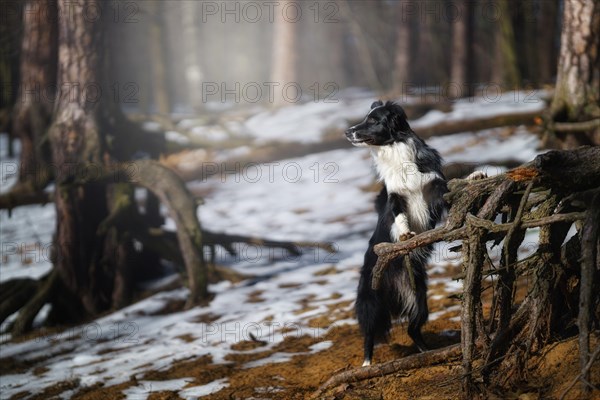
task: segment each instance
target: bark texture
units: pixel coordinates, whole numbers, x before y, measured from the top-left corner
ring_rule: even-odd
[[[33,0],[25,2],[23,12],[23,36],[21,50],[20,75],[20,83],[12,120],[13,135],[21,139],[21,148],[19,178],[19,185],[12,191],[38,191],[44,187],[50,178],[46,166],[50,159],[48,141],[45,135],[51,121],[56,84],[57,36],[57,31],[55,23],[57,16],[57,10],[55,2],[48,0]]]
[[[579,121],[591,115],[599,118],[600,84],[600,4],[594,0],[569,0],[564,2],[563,26],[561,37],[561,44],[554,101],[551,106],[554,116],[562,112],[563,118],[573,121]]]

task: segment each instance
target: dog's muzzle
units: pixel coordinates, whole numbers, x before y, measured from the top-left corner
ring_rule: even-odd
[[[357,146],[366,145],[366,141],[358,137],[357,136],[357,130],[355,126],[353,126],[346,130],[345,133],[346,137],[352,144]]]

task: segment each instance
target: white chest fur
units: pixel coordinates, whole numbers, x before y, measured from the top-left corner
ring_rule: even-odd
[[[434,179],[440,177],[434,172],[421,173],[416,163],[417,153],[414,143],[410,141],[406,143],[398,143],[388,146],[383,146],[374,151],[373,155],[380,180],[385,183],[388,193],[396,193],[404,197],[406,204],[406,213],[398,216],[391,231],[392,240],[398,241],[400,236],[412,232],[419,233],[428,229],[429,219],[429,209],[423,195],[423,188]]]

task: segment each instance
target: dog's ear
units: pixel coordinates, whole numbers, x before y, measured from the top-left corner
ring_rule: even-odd
[[[406,114],[403,108],[396,104],[392,104],[391,110],[393,110],[390,120],[391,128],[394,132],[408,133],[412,131],[408,123]]]
[[[375,108],[383,105],[383,102],[380,100],[378,100],[374,102],[371,105],[371,109],[374,109]]]

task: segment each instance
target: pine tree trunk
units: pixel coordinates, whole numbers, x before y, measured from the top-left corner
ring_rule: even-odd
[[[398,2],[396,8],[397,17],[396,18],[397,23],[396,34],[396,49],[394,61],[393,88],[396,95],[406,94],[404,92],[411,76],[410,65],[410,51],[411,27],[410,20],[403,12],[404,7],[402,2]]]
[[[462,97],[461,92],[462,92],[461,88],[465,87],[467,80],[466,61],[467,63],[467,46],[470,46],[466,41],[467,33],[466,0],[458,0],[454,2],[459,14],[452,24],[452,54],[450,80],[452,87],[450,88],[457,88],[460,90],[456,93],[453,89],[449,94],[453,97]]]
[[[44,142],[44,135],[50,123],[53,107],[54,90],[56,79],[56,46],[57,34],[54,22],[57,17],[56,8],[50,0],[37,1],[37,0],[26,1],[23,12],[23,36],[21,52],[20,75],[20,86],[15,105],[13,121],[13,135],[21,139],[21,154],[20,159],[19,182],[27,190],[38,190],[43,188],[49,180],[46,167],[49,160],[49,148]]]
[[[181,3],[182,19],[182,31],[183,37],[182,44],[184,47],[184,72],[186,84],[187,98],[191,107],[195,110],[200,110],[202,106],[202,90],[201,86],[202,80],[202,71],[200,67],[198,52],[199,41],[198,40],[198,31],[197,26],[199,19],[198,11],[199,3],[193,2]]]
[[[100,264],[105,237],[95,235],[99,224],[108,214],[106,185],[96,182],[91,182],[80,185],[70,184],[77,179],[94,179],[86,174],[86,170],[92,173],[91,165],[101,169],[105,166],[106,143],[97,123],[101,101],[90,101],[100,93],[95,90],[100,88],[99,55],[97,51],[85,50],[85,57],[81,56],[83,49],[99,49],[101,36],[100,21],[93,21],[85,18],[83,12],[71,12],[72,18],[59,18],[58,59],[58,86],[66,89],[57,100],[55,118],[49,134],[52,148],[52,161],[60,171],[55,178],[57,187],[55,195],[57,222],[55,242],[56,258],[54,265],[67,289],[81,300],[84,309],[87,314],[93,315],[109,306],[111,297],[110,272],[104,270]],[[61,15],[65,15],[73,4],[68,0],[60,0],[58,4]],[[85,0],[81,5],[91,8],[101,7],[98,0]],[[68,85],[77,81],[77,86]]]
[[[554,0],[540,0],[539,18],[537,20],[536,32],[537,40],[537,55],[538,69],[537,67],[538,82],[544,84],[551,83],[556,71],[557,47],[555,42],[558,32],[558,1]]]
[[[520,74],[518,69],[513,26],[508,0],[496,0],[496,5],[498,6],[500,18],[496,21],[495,50],[492,74],[492,82],[503,87],[512,89],[518,87],[521,79]]]
[[[168,58],[165,53],[164,18],[164,10],[165,4],[161,1],[150,1],[146,3],[152,19],[150,23],[150,45],[153,92],[153,97],[157,113],[163,116],[168,116],[171,111],[171,107],[170,98],[167,86],[167,72],[166,61]]]
[[[554,98],[551,107],[551,113],[555,121],[584,121],[594,118],[600,118],[600,3],[595,0],[567,0],[564,5],[563,26],[561,37],[561,46],[558,65],[557,78]],[[591,131],[559,136],[563,147],[570,148],[585,144],[600,145],[600,129],[596,128]]]
[[[452,22],[452,54],[450,78],[450,86],[448,90],[449,97],[461,97],[472,96],[474,91],[473,85],[475,69],[474,64],[473,44],[474,38],[473,3],[466,0],[458,0],[453,3],[458,11],[456,19]]]
[[[284,9],[289,10],[289,14],[280,11],[275,13],[274,34],[272,61],[271,81],[275,83],[274,96],[273,106],[277,107],[285,105],[295,100],[296,94],[293,86],[285,86],[290,84],[295,85],[297,76],[296,71],[296,58],[297,54],[296,39],[296,34],[295,17],[293,10],[294,7],[288,7],[292,2],[285,0],[279,4],[278,10]],[[288,17],[284,18],[285,13]]]

